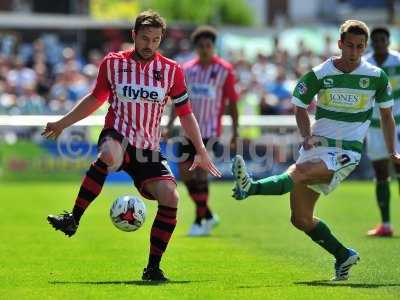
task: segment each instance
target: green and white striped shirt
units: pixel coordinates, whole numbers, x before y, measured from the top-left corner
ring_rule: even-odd
[[[379,67],[388,75],[390,84],[392,88],[392,95],[394,99],[393,114],[397,125],[400,125],[400,53],[396,51],[390,50],[387,58],[383,64]],[[374,107],[371,122],[371,127],[380,128],[380,115],[378,107]],[[369,53],[364,57],[368,62],[378,67],[378,65],[374,58],[373,53]]]
[[[365,136],[370,125],[374,105],[376,100],[379,107],[387,108],[393,106],[393,100],[391,94],[391,90],[387,75],[379,68],[363,60],[355,70],[349,73],[344,73],[336,68],[333,63],[333,57],[315,67],[300,79],[293,93],[292,102],[295,105],[306,109],[317,93],[317,106],[315,118],[316,120],[311,129],[313,135],[321,137],[326,146],[339,147],[345,150],[355,151],[361,153]]]

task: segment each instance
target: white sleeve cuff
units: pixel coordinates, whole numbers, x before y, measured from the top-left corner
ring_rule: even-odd
[[[307,108],[308,106],[308,104],[306,104],[296,97],[292,96],[291,103],[295,105],[296,106],[303,108]]]
[[[380,108],[388,108],[393,106],[394,104],[394,100],[388,100],[390,101],[380,102],[382,103],[377,103]]]

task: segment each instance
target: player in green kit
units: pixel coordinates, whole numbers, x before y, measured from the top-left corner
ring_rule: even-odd
[[[334,256],[336,260],[334,265],[335,273],[333,280],[348,280],[350,268],[359,261],[359,255],[356,251],[345,246],[335,237],[323,221],[314,216],[314,207],[321,193],[328,194],[355,169],[360,160],[364,139],[371,121],[372,111],[375,103],[379,105],[385,139],[390,157],[395,163],[400,163],[400,155],[395,152],[395,123],[392,112],[393,101],[387,76],[381,69],[360,59],[367,45],[369,29],[362,21],[348,20],[340,28],[340,39],[338,43],[342,56],[330,58],[302,77],[294,90],[292,102],[295,106],[295,114],[299,131],[304,139],[299,157],[295,164],[291,165],[285,173],[255,181],[248,175],[243,159],[239,155],[233,160],[232,171],[235,177],[234,197],[239,201],[251,195],[280,195],[290,192],[291,221],[294,226],[308,235],[312,240]],[[317,94],[317,107],[314,124],[310,127],[310,120],[306,109],[313,99]]]
[[[381,128],[378,108],[374,107],[371,123],[367,136],[367,154],[371,161],[375,172],[376,184],[375,192],[382,222],[377,226],[366,233],[370,236],[379,237],[390,237],[394,234],[390,222],[390,208],[389,210],[390,196],[389,155],[384,142],[384,137]],[[376,27],[371,32],[371,45],[374,50],[363,57],[370,63],[383,69],[388,76],[392,87],[392,94],[394,99],[393,114],[395,118],[397,128],[396,131],[398,136],[400,131],[400,53],[389,49],[390,39],[390,33],[388,29],[384,27]],[[397,177],[400,184],[400,165],[395,165]],[[397,138],[395,149],[399,152],[400,144]]]

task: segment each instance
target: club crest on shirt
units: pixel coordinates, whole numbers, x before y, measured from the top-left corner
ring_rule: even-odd
[[[163,80],[163,76],[161,72],[162,71],[156,70],[154,70],[153,73],[153,77],[158,81],[159,81]]]
[[[210,79],[215,79],[217,77],[218,73],[217,71],[212,71],[210,75]]]
[[[332,88],[334,83],[333,78],[325,78],[323,81],[324,87],[327,88]]]
[[[338,161],[341,165],[345,165],[350,162],[351,159],[350,158],[347,154],[342,154],[338,155],[337,159]]]
[[[370,82],[369,78],[360,78],[359,83],[360,87],[363,88],[367,88],[369,86]]]

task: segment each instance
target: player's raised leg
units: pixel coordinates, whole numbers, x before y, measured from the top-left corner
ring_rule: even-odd
[[[177,207],[179,199],[179,196],[177,191],[175,182],[171,180],[156,180],[148,183],[144,186],[145,191],[153,196],[158,202],[158,210],[153,223],[150,236],[150,251],[148,264],[143,273],[142,279],[152,281],[164,281],[168,280],[164,275],[163,271],[160,268],[160,263],[176,225],[177,221]]]
[[[291,176],[286,172],[279,175],[272,176],[255,181],[249,175],[243,158],[238,154],[233,161],[232,167],[232,171],[235,181],[235,185],[233,189],[234,194],[232,195],[238,200],[242,200],[246,198],[251,195],[279,195],[284,194],[291,191],[293,187],[293,180]]]
[[[70,237],[75,234],[82,216],[87,208],[100,193],[104,184],[106,178],[109,171],[115,171],[122,163],[124,150],[119,142],[106,134],[100,137],[99,154],[97,160],[92,163],[83,180],[73,207],[72,213],[66,212],[59,215],[48,215],[48,221],[55,229],[63,232]]]
[[[234,192],[233,196],[238,200],[242,200],[251,195],[281,195],[293,190],[295,184],[308,184],[329,183],[332,177],[334,172],[327,168],[326,164],[321,160],[318,162],[311,162],[307,161],[291,165],[287,171],[281,174],[272,176],[255,181],[251,179],[247,171],[244,160],[241,156],[237,155],[233,161],[232,170],[235,181]]]

